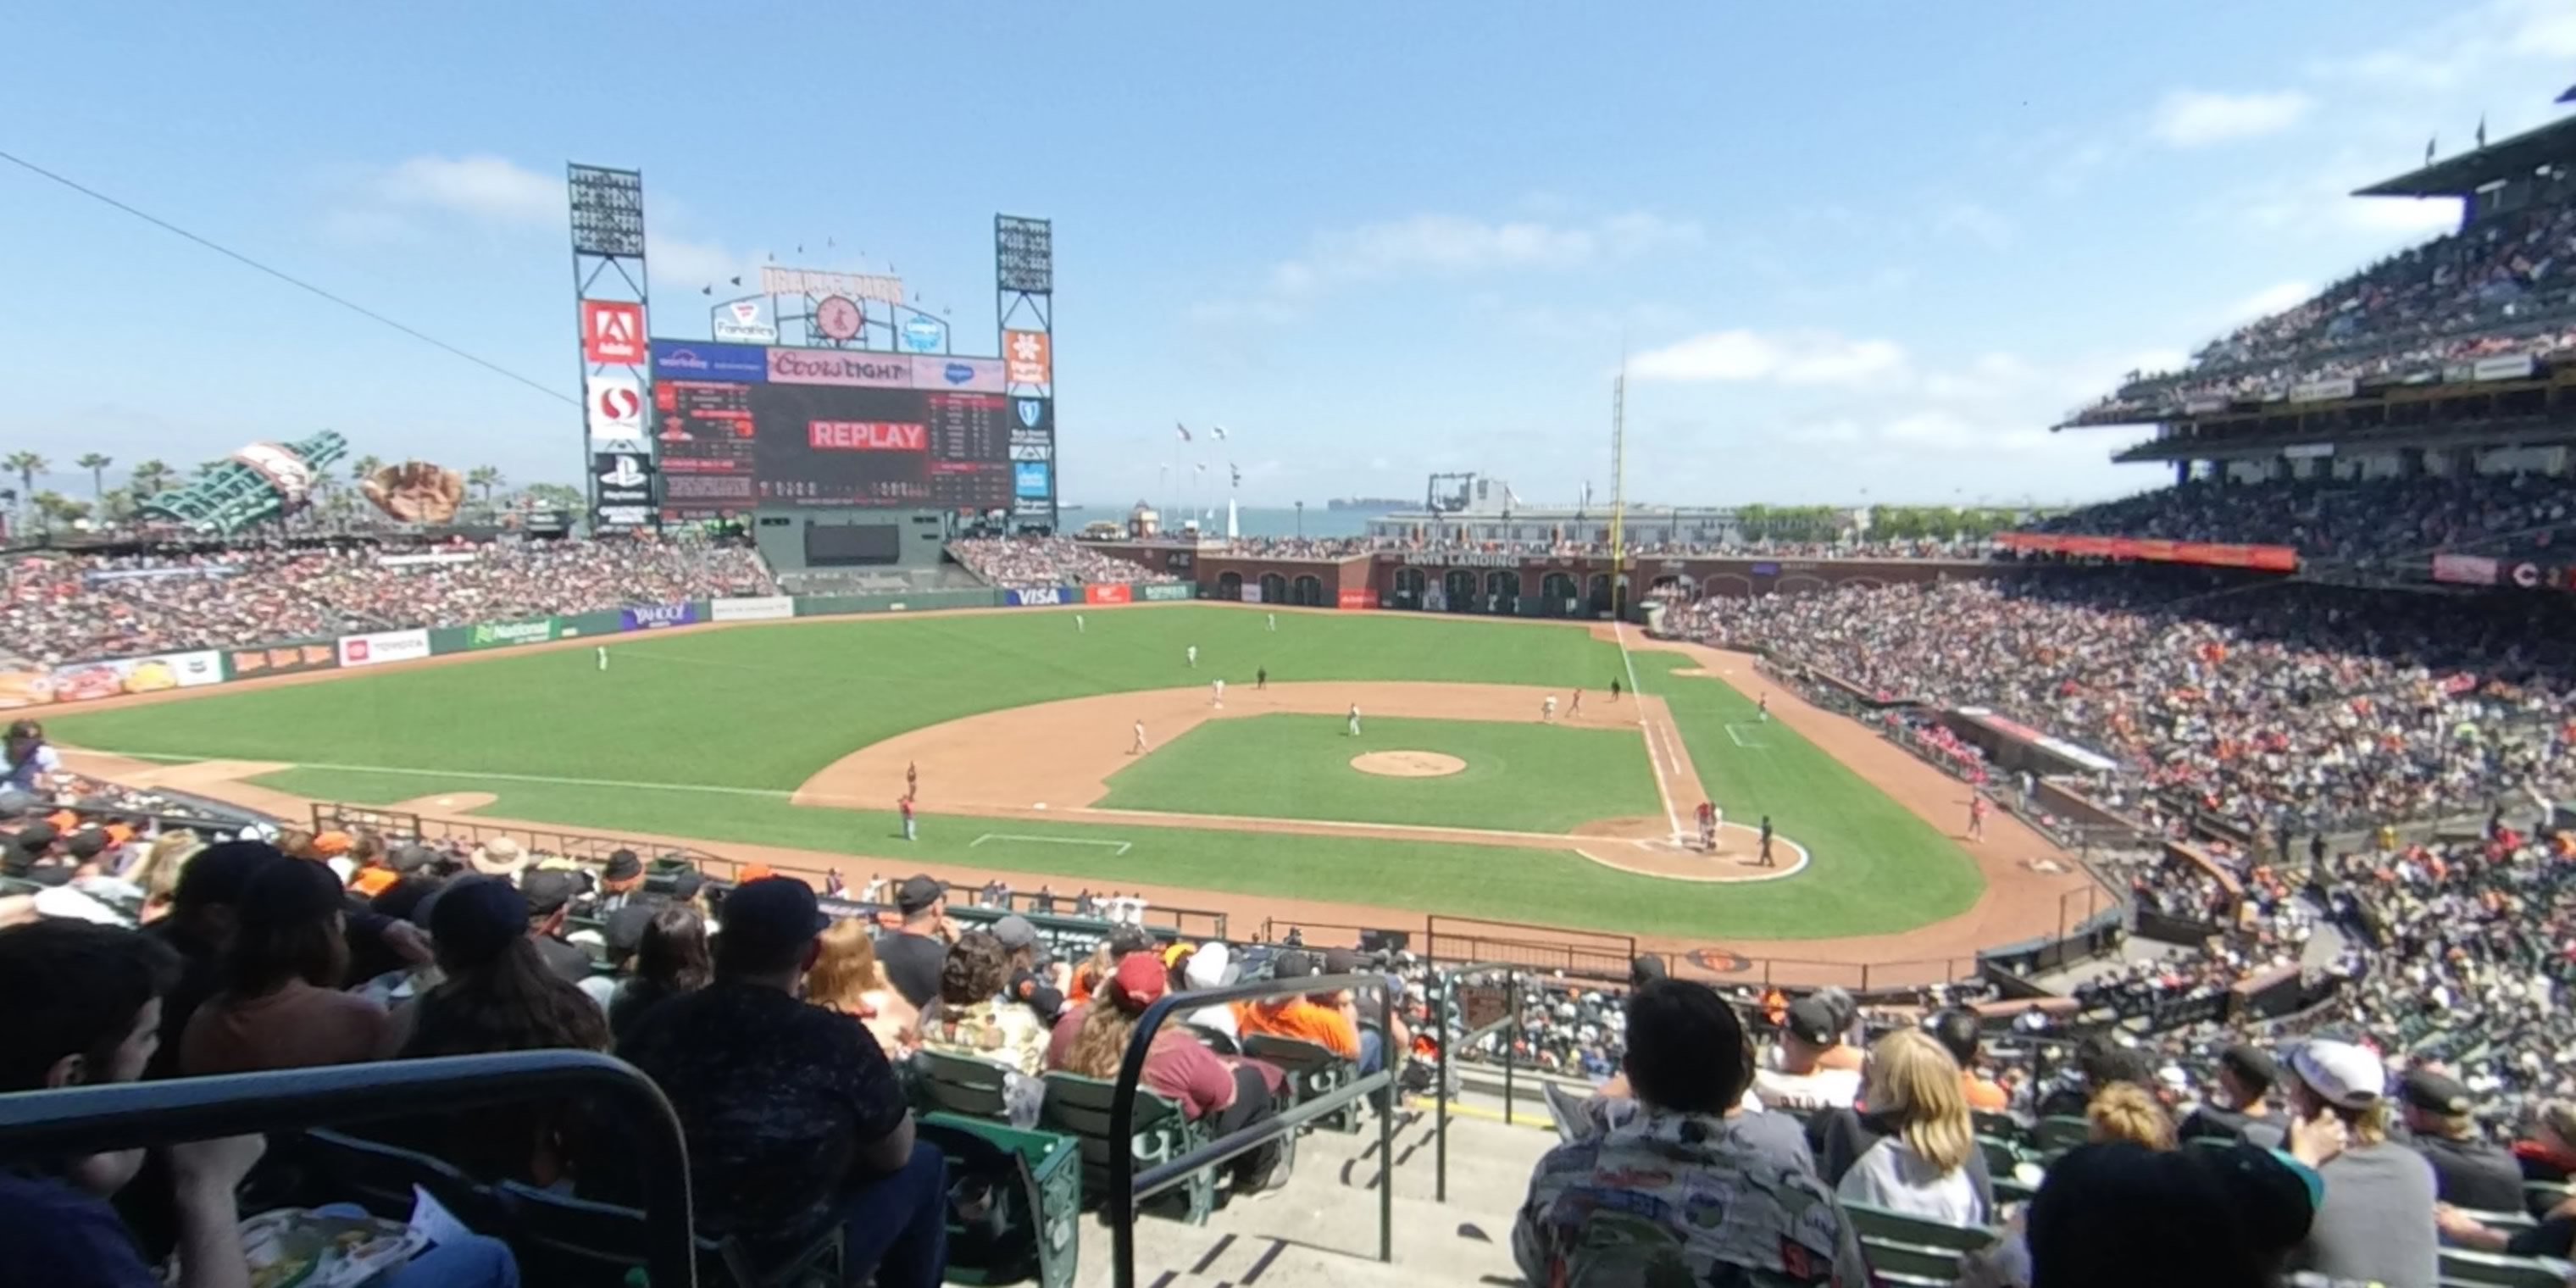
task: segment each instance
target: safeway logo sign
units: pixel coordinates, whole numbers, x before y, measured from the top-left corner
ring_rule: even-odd
[[[585,357],[594,364],[640,365],[647,357],[643,305],[628,302],[587,300],[581,302]]]
[[[611,373],[588,378],[590,428],[592,437],[606,439],[641,439],[644,433],[643,395],[640,383],[632,376]]]

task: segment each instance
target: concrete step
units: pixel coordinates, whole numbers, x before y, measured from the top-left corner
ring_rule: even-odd
[[[1554,1144],[1553,1132],[1453,1112],[1448,1125],[1448,1203],[1462,1212],[1507,1222],[1523,1201],[1530,1176],[1541,1156]],[[1300,1178],[1324,1178],[1348,1188],[1371,1190],[1381,1182],[1374,1122],[1361,1136],[1308,1135],[1300,1145]],[[1432,1201],[1438,1193],[1440,1127],[1428,1110],[1401,1118],[1394,1139],[1394,1187],[1398,1197]]]
[[[1202,1228],[1152,1218],[1137,1227],[1137,1284],[1142,1288],[1206,1288],[1220,1284],[1297,1288],[1301,1285],[1487,1284],[1520,1282],[1509,1250],[1510,1226],[1465,1216],[1446,1206],[1398,1196],[1393,1203],[1394,1263],[1377,1262],[1378,1204],[1376,1193],[1316,1182],[1303,1174],[1284,1189],[1257,1199],[1231,1204]],[[1107,1225],[1096,1216],[1085,1221],[1081,1282],[1094,1288],[1112,1283],[1112,1240]]]

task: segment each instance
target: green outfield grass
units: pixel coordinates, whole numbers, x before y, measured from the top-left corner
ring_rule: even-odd
[[[1110,777],[1101,807],[1261,817],[1376,822],[1562,834],[1584,821],[1662,813],[1642,735],[1634,729],[1592,729],[1540,724],[1369,718],[1360,737],[1348,737],[1344,717],[1274,714],[1250,718],[1207,721]],[[1355,771],[1348,762],[1366,751],[1425,750],[1455,755],[1467,764],[1459,774],[1429,778],[1398,778]]]
[[[1035,825],[926,816],[923,841],[906,847],[887,813],[789,806],[795,786],[850,751],[906,730],[982,712],[1086,695],[1202,684],[1218,676],[1247,687],[1257,666],[1279,681],[1346,679],[1523,683],[1600,691],[1623,668],[1619,651],[1578,629],[1421,615],[1283,613],[1273,634],[1259,611],[1187,607],[1091,611],[1080,634],[1069,611],[874,618],[612,639],[610,671],[596,672],[590,648],[490,656],[470,662],[87,713],[48,713],[49,733],[63,745],[169,760],[256,759],[303,765],[261,781],[297,795],[382,804],[455,790],[493,793],[488,815],[561,825],[793,846],[852,856],[852,872],[959,863],[1054,875],[1059,888],[1147,883],[1724,940],[1878,934],[1907,929],[1965,911],[1980,889],[1973,866],[1956,845],[1780,725],[1737,747],[1725,725],[1751,721],[1751,704],[1714,680],[1672,678],[1669,655],[1638,654],[1639,682],[1670,699],[1701,774],[1732,820],[1772,811],[1782,834],[1816,851],[1810,871],[1763,885],[1695,886],[1620,874],[1565,852],[1058,822]],[[1649,806],[1615,812],[1653,813],[1651,778],[1633,775]],[[1181,656],[1192,643],[1202,652],[1194,672]]]

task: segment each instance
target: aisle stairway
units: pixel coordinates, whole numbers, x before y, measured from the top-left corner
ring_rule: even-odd
[[[1534,1165],[1555,1139],[1546,1131],[1457,1115],[1449,1119],[1449,1202],[1435,1202],[1437,1129],[1428,1106],[1401,1116],[1393,1139],[1393,1264],[1376,1261],[1381,1169],[1374,1118],[1360,1135],[1316,1131],[1301,1139],[1295,1176],[1282,1190],[1220,1210],[1205,1227],[1147,1217],[1137,1224],[1136,1284],[1141,1288],[1387,1288],[1421,1284],[1469,1286],[1521,1283],[1508,1246],[1512,1224]],[[1102,1288],[1113,1282],[1110,1230],[1095,1214],[1083,1224],[1080,1286]]]

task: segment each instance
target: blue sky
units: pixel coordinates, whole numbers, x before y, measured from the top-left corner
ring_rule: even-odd
[[[2156,472],[2107,465],[2119,431],[2049,436],[2044,427],[2142,362],[2156,363],[2456,219],[2448,203],[2356,201],[2345,192],[2413,165],[2430,134],[2459,151],[2484,112],[2494,138],[2542,122],[2576,70],[2576,7],[2559,0],[2277,0],[2111,7],[2069,3],[1056,5],[446,4],[49,5],[13,15],[0,145],[573,395],[578,377],[560,177],[567,158],[644,171],[659,331],[704,335],[702,284],[764,260],[900,273],[971,336],[992,334],[991,215],[999,209],[1055,219],[1060,447],[1066,499],[1115,505],[1153,491],[1166,464],[1240,464],[1247,504],[1417,492],[1433,469],[1498,474],[1534,503],[1607,486],[1609,377],[1628,346],[1631,498],[1683,502],[1923,502],[2090,498],[2154,485]],[[578,410],[337,310],[14,168],[0,164],[1,449],[45,452],[64,491],[89,491],[67,462],[85,450],[185,464],[330,426],[373,455],[499,466],[514,482],[577,478]],[[1227,425],[1228,444],[1178,446],[1173,422]]]

